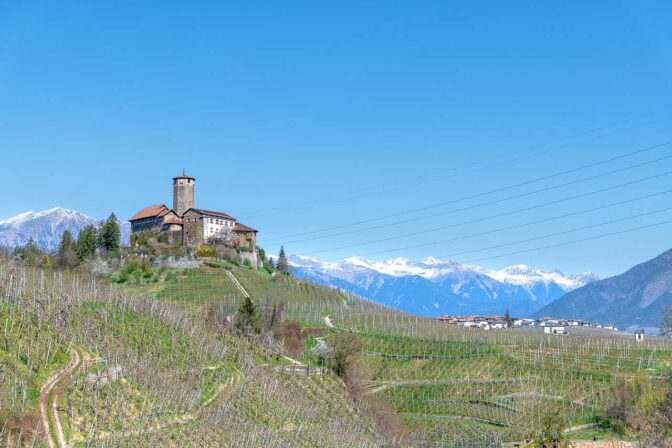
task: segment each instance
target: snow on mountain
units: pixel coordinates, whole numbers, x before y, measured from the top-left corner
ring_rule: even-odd
[[[594,274],[587,272],[576,274],[566,274],[559,270],[547,271],[533,269],[525,265],[516,265],[497,271],[490,270],[474,267],[477,269],[481,269],[483,273],[496,280],[506,283],[524,286],[533,286],[542,283],[548,285],[554,283],[568,291],[579,288],[599,278]]]
[[[0,246],[12,248],[25,245],[31,237],[42,249],[53,250],[57,248],[63,233],[68,230],[76,237],[81,229],[89,225],[98,226],[102,221],[90,217],[76,211],[58,207],[38,212],[31,211],[19,214],[8,219],[0,221]],[[122,243],[128,241],[130,236],[130,223],[120,222],[120,227],[122,234]]]
[[[524,265],[519,265],[500,270],[492,270],[477,266],[464,265],[450,260],[441,260],[430,257],[416,263],[403,257],[384,261],[373,261],[360,257],[351,257],[339,263],[328,263],[315,258],[291,255],[289,260],[295,275],[323,284],[344,289],[391,306],[424,315],[435,315],[440,313],[459,314],[479,313],[483,314],[502,313],[507,309],[521,316],[528,315],[570,291],[598,279],[593,273],[565,274],[557,270],[552,271],[536,270]]]

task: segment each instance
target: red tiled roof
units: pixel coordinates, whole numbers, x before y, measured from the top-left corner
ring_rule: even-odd
[[[180,219],[176,217],[170,217],[164,220],[164,224],[172,224],[183,225],[183,221]]]
[[[146,218],[155,217],[160,217],[165,215],[171,212],[165,205],[161,204],[159,205],[155,205],[143,208],[132,217],[131,216],[130,221],[138,220]]]
[[[255,229],[240,223],[236,223],[233,229],[234,232],[257,232],[257,230]]]
[[[193,208],[193,210],[201,214],[211,216],[219,217],[227,219],[234,220],[235,222],[235,218],[227,214],[220,212],[213,211]]]

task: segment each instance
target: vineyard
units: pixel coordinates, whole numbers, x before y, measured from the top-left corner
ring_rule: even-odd
[[[382,440],[371,423],[349,399],[342,381],[330,375],[297,375],[283,373],[282,368],[288,362],[277,354],[243,339],[211,330],[174,303],[139,297],[91,278],[59,272],[46,272],[0,264],[0,408],[5,424],[0,429],[0,446],[214,446],[357,446],[382,446]]]
[[[2,410],[17,415],[1,432],[7,442],[41,446],[92,446],[388,446],[395,443],[410,446],[495,447],[523,441],[550,414],[559,415],[570,438],[618,437],[602,428],[604,403],[618,378],[662,378],[672,363],[672,346],[667,340],[590,336],[559,336],[509,330],[494,332],[463,328],[405,314],[333,289],[228,264],[193,270],[166,270],[141,278],[106,281],[70,275],[20,269],[5,264],[0,266],[2,345],[0,352],[3,372],[0,385]],[[248,341],[211,327],[211,315],[235,316],[245,292],[255,300],[263,316],[282,308],[284,321],[296,321],[306,335],[299,350]],[[360,356],[365,372],[359,392],[366,402],[377,402],[404,427],[391,439],[344,383],[327,369],[319,352],[338,334],[356,334],[362,344]],[[52,377],[54,383],[45,399],[43,387]]]

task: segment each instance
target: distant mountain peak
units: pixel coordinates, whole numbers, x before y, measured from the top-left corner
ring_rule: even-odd
[[[86,216],[76,211],[60,207],[54,207],[47,210],[37,212],[33,211],[24,212],[5,220],[0,220],[0,225],[19,225],[22,223],[30,220],[42,218],[50,216],[64,217],[71,216],[80,216],[84,217]]]
[[[466,312],[485,311],[489,314],[505,311],[508,300],[512,310],[528,314],[565,293],[597,279],[596,275],[589,273],[571,275],[565,274],[558,270],[548,271],[534,269],[526,265],[514,265],[501,270],[492,270],[477,266],[464,265],[454,261],[428,257],[418,262],[402,257],[379,261],[372,261],[360,256],[349,257],[339,263],[325,262],[317,258],[291,254],[288,260],[297,275],[328,285],[350,290],[371,299],[412,312],[433,315],[442,310],[446,312],[457,312],[457,307]],[[431,303],[423,303],[431,298]],[[403,303],[411,300],[415,303]]]
[[[591,283],[570,292],[558,300],[537,311],[536,315],[548,315],[561,318],[572,318],[616,324],[620,327],[630,330],[640,328],[652,329],[660,324],[663,310],[672,306],[672,249],[652,259],[639,264],[622,274],[609,278]]]
[[[0,221],[0,246],[13,248],[24,245],[32,238],[42,249],[49,250],[56,249],[64,232],[68,230],[76,237],[83,228],[90,225],[99,225],[101,220],[95,219],[77,211],[57,206],[43,211],[28,211],[4,220]],[[130,224],[123,222],[119,222],[122,233],[122,242],[127,243],[130,233]]]

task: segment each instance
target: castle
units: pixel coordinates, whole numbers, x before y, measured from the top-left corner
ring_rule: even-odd
[[[142,232],[152,231],[165,232],[169,235],[169,240],[192,247],[205,243],[215,238],[227,239],[232,246],[243,247],[252,251],[256,251],[256,238],[257,230],[237,222],[236,218],[221,212],[195,208],[194,203],[195,178],[188,175],[183,171],[181,175],[173,178],[173,209],[162,204],[145,207],[130,218],[132,235],[136,236]]]

